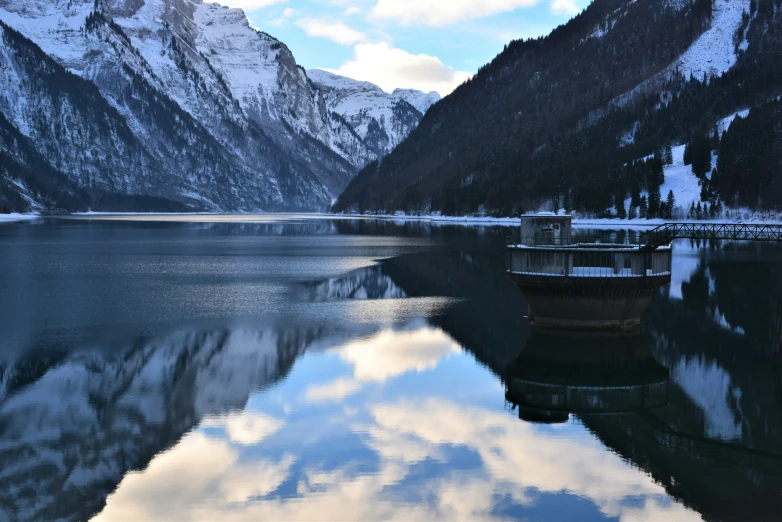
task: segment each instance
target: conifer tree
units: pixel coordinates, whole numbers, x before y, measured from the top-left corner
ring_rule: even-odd
[[[693,140],[690,146],[690,159],[692,163],[692,171],[697,177],[702,178],[711,170],[711,144],[709,139],[704,135],[698,134]]]
[[[661,203],[662,203],[661,198],[660,189],[658,185],[649,191],[648,202],[647,218],[650,219],[657,217],[660,217]]]
[[[709,199],[710,195],[709,189],[708,188],[708,184],[709,186],[708,180],[704,179],[701,183],[700,200],[705,202]]]
[[[673,191],[669,190],[666,201],[667,219],[673,219],[673,211],[675,204],[675,199]]]
[[[625,201],[624,193],[623,189],[617,192],[615,199],[615,208],[617,216],[621,219],[625,219],[627,217],[627,213],[625,207],[624,201]]]

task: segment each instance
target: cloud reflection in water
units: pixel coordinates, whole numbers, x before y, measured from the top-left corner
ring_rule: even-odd
[[[559,514],[568,501],[592,504],[596,518],[618,518],[623,520],[700,519],[697,515],[670,500],[663,488],[642,472],[610,453],[578,423],[556,429],[522,422],[502,409],[502,391],[492,376],[474,364],[444,332],[418,321],[400,329],[387,329],[326,352],[308,352],[283,383],[250,398],[248,410],[223,417],[210,417],[172,448],[156,457],[143,472],[127,474],[96,520],[139,519],[321,520],[396,519],[400,520],[529,517],[539,519]],[[426,380],[449,378],[460,400],[428,393]],[[296,377],[298,372],[321,371],[321,383],[302,390],[301,383],[312,383],[311,376]],[[496,401],[485,405],[485,388],[496,389]],[[278,400],[297,405],[290,410],[275,410]],[[551,499],[560,500],[559,511],[545,511]]]

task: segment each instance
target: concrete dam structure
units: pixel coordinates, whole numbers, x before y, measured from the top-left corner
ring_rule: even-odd
[[[571,216],[537,215],[521,216],[521,236],[510,240],[507,249],[506,265],[508,278],[520,287],[530,307],[529,315],[534,326],[546,328],[582,331],[613,331],[619,333],[632,333],[640,327],[641,316],[657,290],[671,281],[671,245],[661,246],[652,251],[645,251],[638,245],[615,243],[598,238],[575,237],[572,233]]]
[[[572,235],[572,216],[542,213],[521,216],[520,234],[509,238],[506,254],[506,276],[521,288],[529,306],[529,316],[533,326],[552,329],[633,334],[640,328],[641,316],[658,289],[670,283],[672,270],[672,243],[674,239],[782,241],[782,224],[667,223],[640,235],[637,242],[616,242],[609,237],[585,237]]]

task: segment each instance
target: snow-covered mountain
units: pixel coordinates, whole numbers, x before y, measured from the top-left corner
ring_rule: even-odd
[[[0,173],[0,197],[19,210],[52,207],[94,207],[128,200],[126,196],[144,196],[197,209],[234,211],[325,208],[363,165],[377,158],[377,139],[370,143],[328,105],[322,93],[282,42],[250,27],[243,11],[197,0],[0,0],[0,61],[2,92],[0,99],[0,148],[5,156]],[[421,118],[411,106],[406,124],[395,124],[394,144]],[[64,177],[76,203],[63,201],[56,195]],[[408,96],[421,106],[425,105],[414,92]]]
[[[308,70],[307,74],[323,93],[329,110],[341,116],[378,156],[389,154],[416,127],[428,108],[441,98],[435,91],[427,94],[417,90],[397,89],[391,94],[384,91],[377,85],[340,76],[321,70]]]
[[[441,99],[440,93],[434,91],[427,93],[412,89],[403,89],[397,88],[392,92],[392,96],[397,99],[406,101],[424,115],[430,107]]]

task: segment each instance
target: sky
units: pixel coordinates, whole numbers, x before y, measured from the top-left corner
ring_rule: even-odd
[[[297,62],[307,69],[323,69],[359,80],[372,82],[389,92],[397,88],[414,88],[425,92],[436,91],[445,96],[498,54],[510,40],[541,36],[567,21],[589,4],[590,0],[217,0],[222,4],[243,9],[253,27],[268,33],[282,41],[291,49]]]

